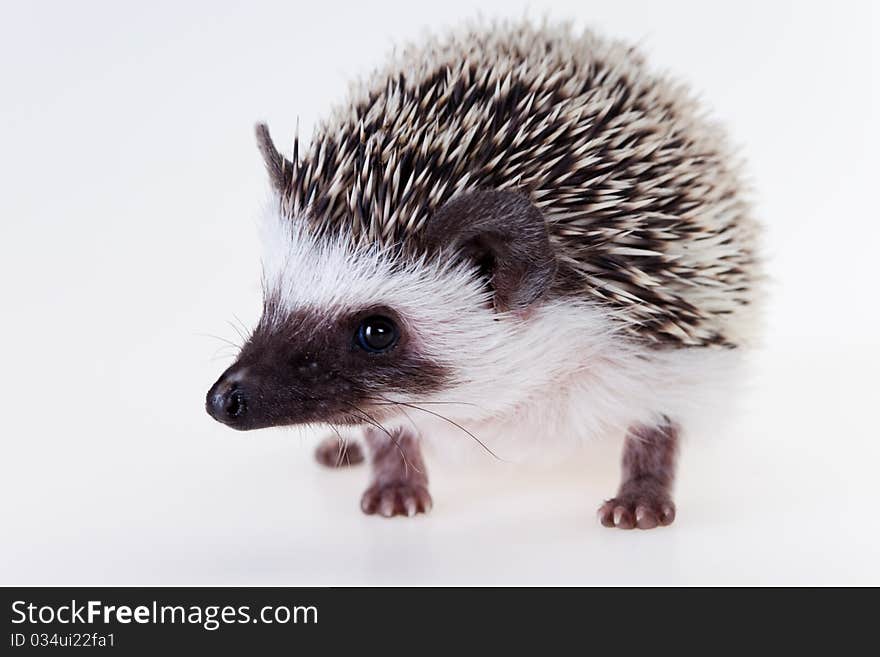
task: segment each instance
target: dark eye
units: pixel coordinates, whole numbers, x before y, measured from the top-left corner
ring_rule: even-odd
[[[362,321],[356,333],[356,340],[358,345],[365,350],[369,352],[376,353],[386,351],[395,345],[399,334],[394,322],[386,317],[380,316],[372,316]]]

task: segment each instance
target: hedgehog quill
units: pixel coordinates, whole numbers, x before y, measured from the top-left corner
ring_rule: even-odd
[[[373,478],[360,503],[364,512],[388,517],[428,512],[432,505],[421,447],[473,439],[488,451],[521,441],[547,443],[612,434],[624,436],[622,481],[617,494],[599,507],[599,522],[608,527],[648,529],[670,524],[676,515],[672,492],[678,446],[694,413],[723,397],[754,332],[760,263],[756,256],[757,232],[738,166],[719,127],[707,120],[687,89],[651,71],[638,50],[589,32],[577,34],[569,27],[520,23],[474,26],[406,48],[364,82],[317,129],[308,147],[295,138],[290,159],[279,152],[264,124],[255,129],[273,191],[264,219],[264,306],[262,316],[237,358],[207,393],[206,407],[211,417],[235,429],[323,423],[335,431],[318,449],[318,459],[329,466],[369,461]],[[358,438],[342,442],[339,428],[358,429]]]

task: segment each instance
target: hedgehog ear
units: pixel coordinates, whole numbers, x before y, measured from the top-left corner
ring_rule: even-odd
[[[275,146],[271,138],[267,125],[263,123],[258,123],[255,127],[256,138],[258,146],[264,160],[272,184],[276,191],[283,192],[287,187],[288,178],[293,169],[292,163],[282,156]]]
[[[499,312],[510,311],[523,314],[547,292],[554,279],[557,267],[556,258],[550,243],[546,223],[542,214],[524,195],[510,191],[493,190],[469,192],[455,197],[442,206],[427,223],[425,239],[429,250],[454,249],[475,261],[489,276],[494,295],[494,306]]]

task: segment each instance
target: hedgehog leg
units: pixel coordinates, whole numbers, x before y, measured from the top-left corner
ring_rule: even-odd
[[[655,427],[641,426],[631,427],[626,438],[622,462],[622,481],[616,497],[606,501],[599,509],[598,514],[601,524],[607,527],[648,529],[671,524],[675,517],[675,506],[671,497],[671,490],[674,477],[678,442],[678,429],[670,422]]]
[[[318,463],[328,468],[339,468],[357,465],[363,462],[364,458],[363,452],[359,444],[338,434],[325,438],[318,446],[315,451],[315,458]]]
[[[396,429],[387,433],[373,428],[368,428],[364,432],[372,466],[372,482],[361,498],[361,507],[365,514],[379,514],[385,517],[400,515],[412,516],[418,513],[427,513],[432,508],[432,500],[427,488],[428,484],[427,472],[421,454],[417,436],[411,432],[404,429]]]

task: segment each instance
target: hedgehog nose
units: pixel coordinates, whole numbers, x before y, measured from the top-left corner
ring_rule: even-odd
[[[241,426],[247,414],[247,395],[245,390],[238,382],[229,382],[221,378],[208,392],[206,400],[206,409],[209,415],[218,421],[233,427]]]

